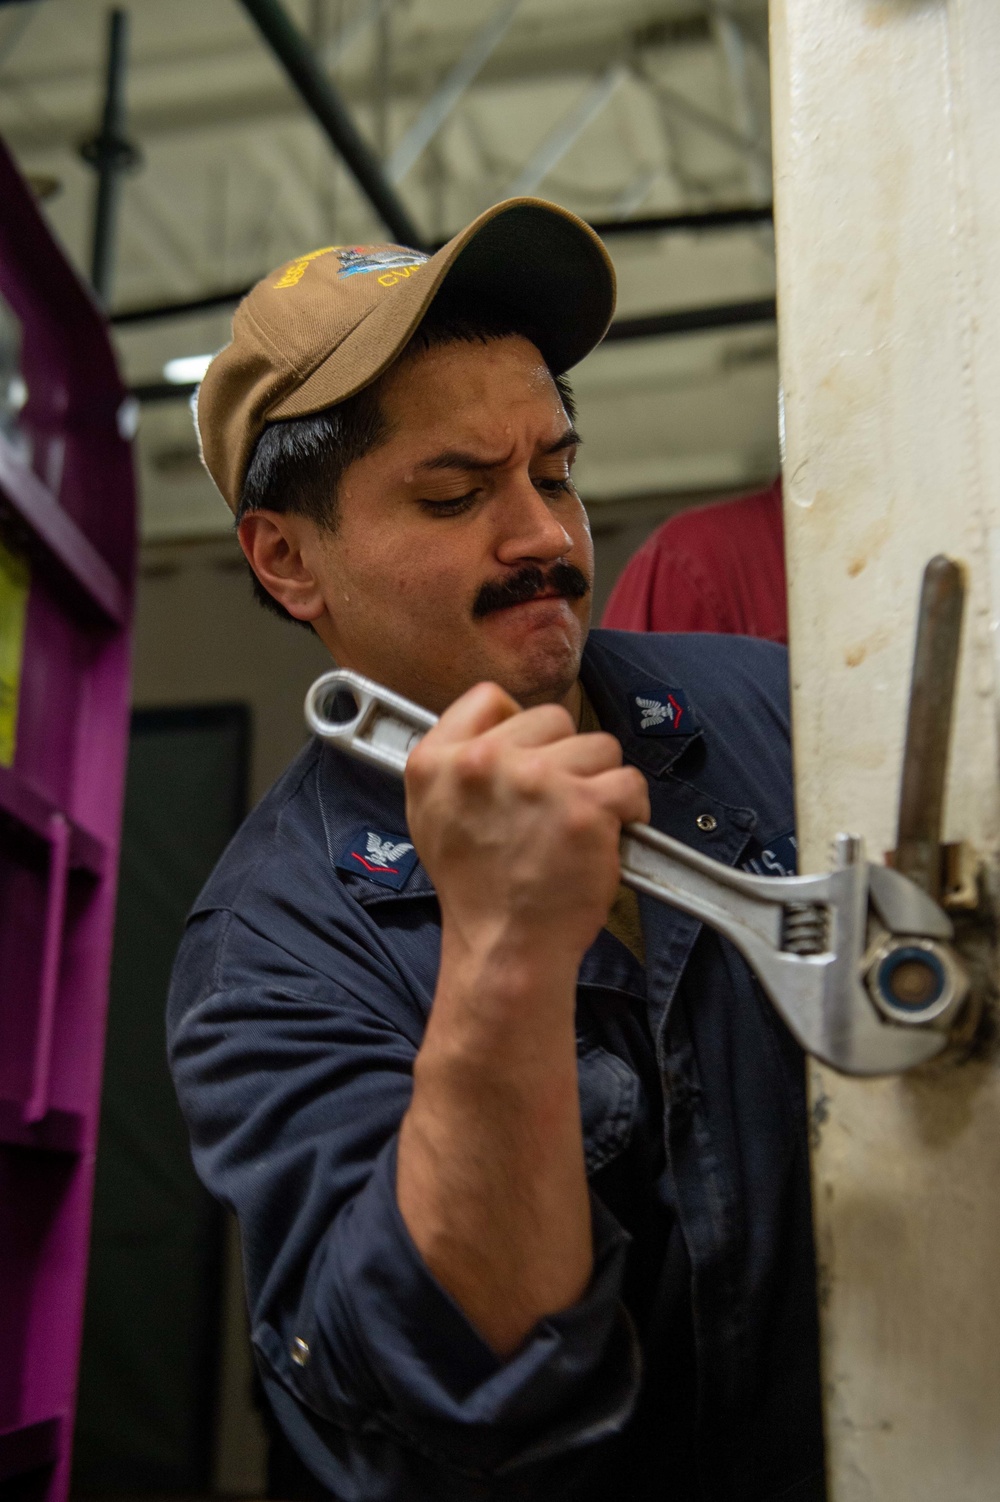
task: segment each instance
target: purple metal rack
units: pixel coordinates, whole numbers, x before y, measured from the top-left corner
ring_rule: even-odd
[[[67,1492],[77,1369],[82,1324],[129,710],[129,635],[136,551],[134,486],[126,399],[101,312],[53,239],[6,149],[0,144],[0,295],[22,325],[21,369],[28,397],[17,421],[24,451],[0,435],[0,534],[7,547],[28,560],[30,579],[13,765],[0,767],[0,1492],[11,1482],[19,1495],[60,1502]]]

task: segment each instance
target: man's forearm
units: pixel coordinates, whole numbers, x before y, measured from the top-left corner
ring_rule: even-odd
[[[576,968],[500,945],[490,954],[469,954],[444,934],[437,992],[425,1040],[415,1064],[413,1097],[400,1134],[397,1197],[407,1227],[426,1264],[498,1354],[511,1355],[539,1319],[575,1303],[586,1288],[592,1267],[592,1235],[579,1109],[574,1021]]]

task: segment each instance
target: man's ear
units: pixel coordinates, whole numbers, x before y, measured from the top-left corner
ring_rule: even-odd
[[[317,620],[324,612],[325,604],[320,584],[306,558],[315,555],[315,548],[309,545],[315,541],[316,523],[310,519],[296,514],[260,510],[250,512],[241,520],[237,529],[240,543],[246,557],[262,586],[296,619],[308,622]]]

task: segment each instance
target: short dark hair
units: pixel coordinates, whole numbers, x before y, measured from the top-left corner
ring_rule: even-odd
[[[373,383],[342,402],[303,417],[268,423],[254,447],[242,488],[236,516],[237,526],[248,513],[262,509],[305,516],[332,531],[337,527],[338,485],[348,467],[377,448],[389,436],[390,426],[380,401],[385,384],[402,359],[452,343],[485,343],[518,335],[537,343],[532,330],[523,319],[499,309],[474,309],[439,295],[393,365]],[[265,589],[251,568],[252,589],[259,604],[286,620],[308,627],[310,623],[297,620]],[[576,415],[575,401],[567,377],[549,369],[571,421]]]

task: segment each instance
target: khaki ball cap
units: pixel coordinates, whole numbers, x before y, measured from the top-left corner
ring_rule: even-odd
[[[601,342],[614,311],[616,277],[601,239],[580,219],[555,204],[522,197],[494,205],[432,256],[393,244],[322,247],[288,261],[254,287],[234,313],[231,341],[212,361],[198,391],[197,422],[204,463],[229,506],[236,513],[249,461],[262,430],[271,422],[303,416],[342,402],[375,380],[401,352],[444,283],[467,304],[524,319],[548,364],[557,374],[569,369]]]

